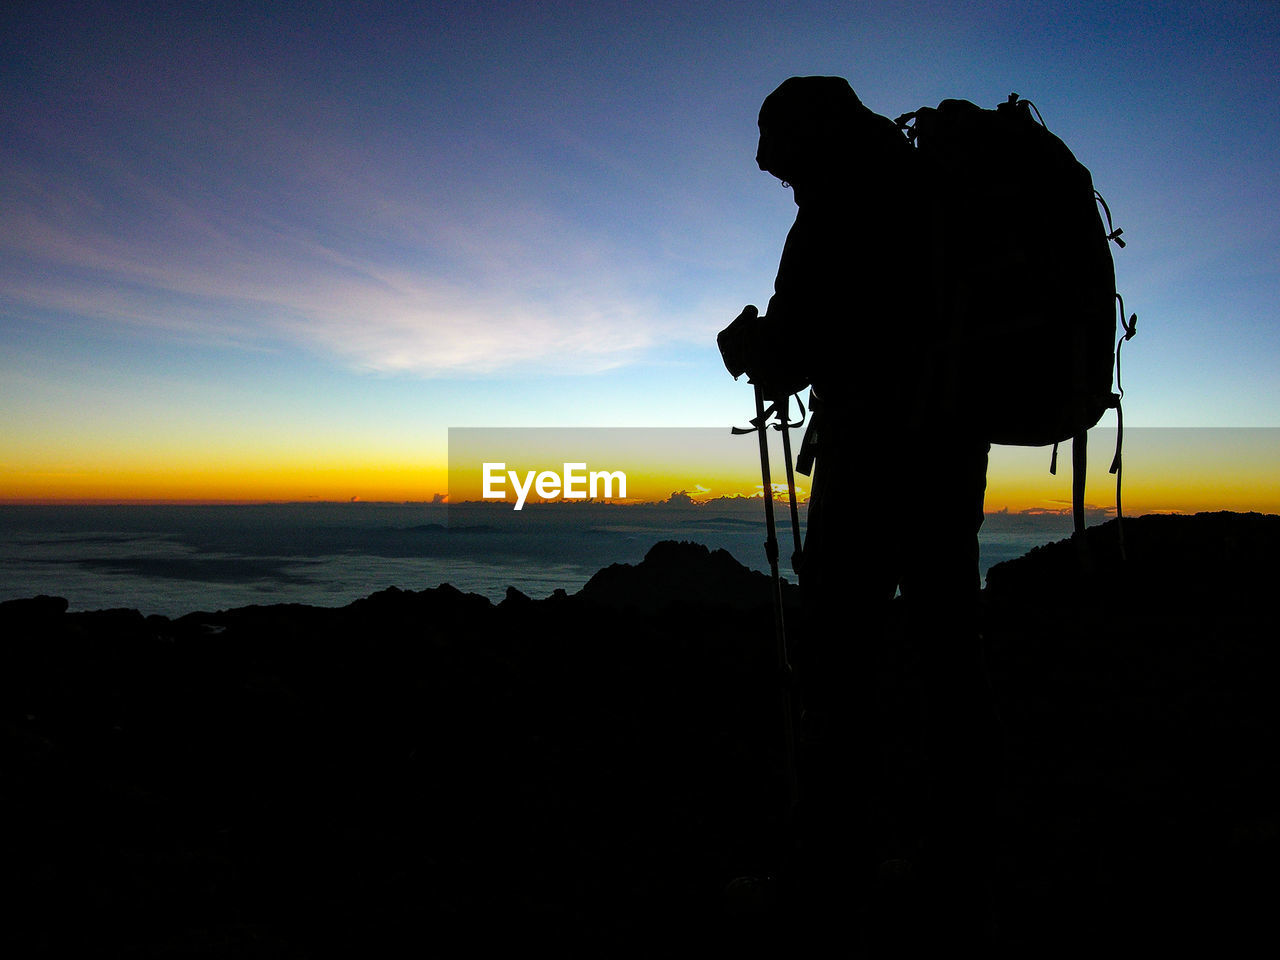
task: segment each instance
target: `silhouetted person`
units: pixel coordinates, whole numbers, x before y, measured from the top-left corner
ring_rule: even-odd
[[[988,444],[952,417],[932,394],[925,345],[935,326],[913,173],[915,153],[893,122],[866,109],[845,80],[833,77],[791,77],[763,102],[757,165],[791,186],[799,210],[782,252],[774,294],[763,317],[749,308],[720,335],[721,349],[731,373],[744,370],[769,396],[812,385],[817,413],[808,440],[817,452],[800,577],[805,606],[805,629],[795,655],[806,716],[802,760],[802,842],[809,852],[809,871],[838,904],[872,876],[877,860],[894,853],[879,846],[873,812],[885,788],[877,723],[875,670],[892,597],[901,588],[918,654],[927,715],[922,730],[931,779],[925,852],[939,889],[984,883],[990,786],[997,775],[989,689],[982,665],[977,618],[980,581],[976,535],[982,522]]]

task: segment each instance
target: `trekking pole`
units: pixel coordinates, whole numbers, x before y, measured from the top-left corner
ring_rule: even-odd
[[[789,395],[784,395],[775,402],[780,422],[774,426],[781,432],[786,473],[793,538],[793,550],[791,561],[793,571],[799,576],[803,552],[799,523],[795,478],[789,436],[791,424],[789,422]],[[797,402],[800,408],[800,420],[795,426],[802,426],[805,414],[803,404],[797,395]]]
[[[780,683],[783,718],[783,771],[786,793],[784,824],[787,834],[791,834],[795,810],[799,799],[795,729],[792,700],[792,672],[787,650],[781,583],[778,564],[779,547],[777,538],[767,436],[768,418],[777,408],[775,404],[766,411],[762,387],[754,383],[756,414],[751,429],[731,428],[734,434],[756,432],[758,437],[765,504],[767,538],[764,545],[770,568],[772,601],[774,617],[776,660]],[[784,448],[790,448],[786,439],[787,425],[784,413],[780,426],[784,434]],[[790,477],[790,462],[787,470]],[[798,517],[796,529],[798,538]]]

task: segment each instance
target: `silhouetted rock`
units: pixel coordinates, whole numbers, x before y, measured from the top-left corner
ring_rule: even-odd
[[[674,605],[718,606],[747,609],[770,604],[769,576],[745,567],[723,549],[712,551],[702,544],[690,542],[663,541],[654,545],[639,565],[614,564],[598,572],[589,579],[577,596],[588,604],[623,609],[661,610]],[[784,590],[789,602],[795,601],[794,588],[786,584]]]
[[[511,585],[506,588],[504,599],[499,606],[521,606],[532,602],[530,597],[520,591]]]
[[[39,595],[34,597],[16,599],[0,602],[0,619],[29,621],[59,616],[68,609],[68,599],[45,595]]]
[[[987,575],[987,599],[1021,604],[1082,603],[1185,602],[1189,594],[1208,602],[1254,598],[1269,587],[1280,564],[1280,516],[1218,512],[1189,515],[1151,515],[1109,521],[1086,531],[1088,550],[1083,563],[1076,542],[1065,540],[1035,548],[1026,556],[992,566]],[[1124,554],[1119,541],[1123,526]]]

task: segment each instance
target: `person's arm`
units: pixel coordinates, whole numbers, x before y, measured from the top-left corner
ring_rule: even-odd
[[[770,396],[798,392],[812,380],[810,345],[805,342],[806,310],[803,300],[806,255],[803,230],[799,218],[789,234],[782,256],[774,294],[769,303],[767,315],[760,316],[755,305],[750,305],[716,338],[726,367],[735,378],[744,373]]]

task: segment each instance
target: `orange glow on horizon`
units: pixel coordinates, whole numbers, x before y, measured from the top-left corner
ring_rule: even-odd
[[[276,469],[254,465],[242,466],[224,465],[177,468],[142,467],[99,473],[86,471],[12,473],[0,477],[0,503],[223,503],[379,501],[383,502],[430,501],[447,487],[444,468],[390,466],[354,468],[336,465],[319,465],[308,468],[282,465]]]
[[[367,459],[353,467],[350,459],[318,455],[310,460],[293,451],[276,459],[264,454],[242,459],[169,455],[169,462],[140,462],[137,454],[90,466],[80,462],[8,465],[0,470],[0,504],[351,502],[429,503],[445,494],[457,480],[440,454],[413,462]],[[1225,511],[1280,513],[1280,444],[1273,443],[1280,431],[1145,431],[1126,432],[1122,505],[1125,513]],[[760,498],[762,487],[753,445],[737,441],[729,458],[698,449],[650,451],[630,462],[626,502],[660,502],[679,492],[699,503],[733,497]],[[1048,474],[1048,448],[993,448],[988,474],[986,512],[1071,511],[1071,456],[1069,443],[1060,450],[1057,476]],[[1092,442],[1085,501],[1092,508],[1109,509],[1115,506],[1115,477],[1107,473],[1115,439],[1104,436]],[[477,468],[476,483],[453,490],[455,500],[481,500]],[[779,461],[772,466],[775,498],[785,498],[785,474]],[[810,479],[796,476],[798,499],[807,500]],[[512,454],[510,466],[522,469],[533,462]],[[603,455],[600,464],[616,465]]]

